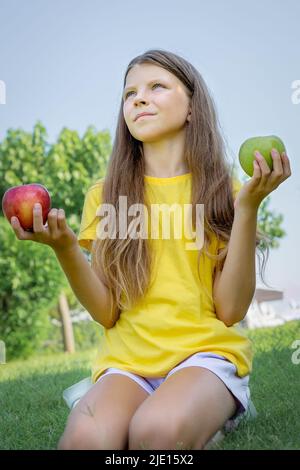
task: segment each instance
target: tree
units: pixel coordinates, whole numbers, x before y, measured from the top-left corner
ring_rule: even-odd
[[[54,144],[48,144],[46,131],[41,122],[37,122],[31,134],[20,129],[9,129],[5,138],[0,144],[0,199],[9,187],[36,182],[46,186],[51,195],[52,207],[64,208],[68,223],[74,232],[78,234],[84,198],[87,190],[93,182],[104,176],[107,163],[111,150],[110,136],[108,131],[96,132],[95,128],[90,125],[81,140],[77,132],[64,128]],[[48,327],[47,311],[61,300],[68,285],[66,278],[50,247],[28,241],[18,241],[12,229],[2,213],[0,218],[1,238],[1,249],[0,272],[1,279],[0,296],[0,339],[6,342],[7,358],[26,356],[33,353],[40,343]]]
[[[258,217],[258,226],[263,232],[267,234],[270,240],[268,244],[269,248],[279,248],[279,240],[285,236],[286,232],[282,229],[281,225],[284,219],[282,214],[276,214],[267,208],[272,198],[269,196],[263,200],[259,208]],[[261,245],[264,250],[266,247],[266,242],[262,241]]]

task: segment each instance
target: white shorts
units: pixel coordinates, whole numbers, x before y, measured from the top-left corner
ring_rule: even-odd
[[[122,374],[131,378],[150,394],[151,394],[171,375],[178,370],[190,366],[197,366],[205,368],[213,372],[221,379],[233,396],[237,405],[236,413],[224,424],[224,430],[229,431],[236,427],[242,418],[246,416],[250,411],[250,415],[256,412],[254,407],[250,399],[250,390],[248,385],[249,381],[249,374],[241,378],[236,373],[236,366],[225,357],[211,353],[206,353],[198,352],[187,358],[176,366],[164,377],[147,378],[128,371],[117,368],[109,368],[104,371],[98,379],[97,382],[103,377],[108,374]]]

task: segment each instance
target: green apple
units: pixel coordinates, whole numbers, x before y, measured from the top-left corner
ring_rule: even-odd
[[[252,177],[254,169],[253,166],[253,162],[255,158],[254,153],[257,149],[265,159],[268,165],[271,170],[273,169],[273,161],[271,153],[272,148],[277,149],[280,154],[286,151],[284,144],[280,138],[274,135],[264,136],[253,137],[246,140],[241,146],[239,152],[239,158],[240,164],[244,171],[251,177]]]

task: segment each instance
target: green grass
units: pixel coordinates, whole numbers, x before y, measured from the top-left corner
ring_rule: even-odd
[[[90,366],[96,353],[95,349],[70,355],[64,353],[35,357],[25,361],[13,361],[0,367],[0,449],[55,449],[65,426],[69,410],[62,398],[62,391],[90,374]],[[258,417],[254,420],[241,423],[237,430],[228,435],[216,448],[221,449],[300,449],[300,427],[299,410],[300,388],[300,365],[293,364],[291,358],[294,351],[291,346],[296,339],[300,339],[300,321],[293,321],[279,327],[248,331],[245,333],[252,339],[255,352],[253,370],[250,380],[251,397],[258,412]]]

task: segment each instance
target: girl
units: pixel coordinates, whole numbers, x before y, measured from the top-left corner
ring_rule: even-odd
[[[58,444],[58,449],[203,449],[218,430],[231,425],[248,410],[250,398],[249,375],[252,369],[252,351],[250,342],[235,326],[246,314],[255,290],[255,250],[263,236],[256,228],[258,208],[262,200],[292,174],[287,154],[273,153],[274,168],[272,173],[260,153],[256,157],[253,176],[242,186],[233,178],[225,157],[224,145],[218,126],[214,103],[200,74],[189,62],[175,54],[161,50],[151,50],[132,60],[125,73],[123,94],[115,141],[105,178],[95,182],[86,193],[78,239],[67,225],[63,210],[52,209],[48,217],[48,226],[43,227],[41,212],[34,212],[34,234],[25,233],[16,220],[12,224],[18,238],[46,243],[53,248],[78,300],[105,329],[100,350],[93,367],[91,388],[71,411],[65,430]],[[177,238],[172,233],[182,228],[182,217],[171,219],[171,237],[163,237],[165,218],[161,219],[152,208],[174,206],[179,208],[191,203],[193,230],[198,220],[196,206],[204,203],[203,245],[191,248],[190,239],[185,233]],[[134,219],[136,204],[143,215],[141,222],[143,237]],[[78,245],[91,251],[91,267]],[[158,236],[151,236],[155,220],[158,224]],[[126,212],[120,195],[126,198]],[[109,213],[104,217],[103,208]]]

